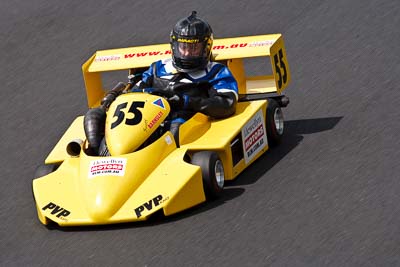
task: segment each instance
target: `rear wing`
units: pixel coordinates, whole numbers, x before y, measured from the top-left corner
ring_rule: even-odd
[[[239,89],[239,96],[243,97],[248,95],[255,94],[276,93],[280,95],[290,82],[290,73],[283,38],[281,34],[270,34],[264,35],[219,39],[214,40],[213,49],[213,60],[225,63],[233,74],[238,83]],[[107,90],[102,84],[101,75],[102,72],[121,70],[128,70],[133,73],[138,70],[147,68],[155,61],[172,57],[171,56],[170,44],[153,45],[125,48],[98,51],[88,60],[83,64],[82,68],[86,89],[89,108],[97,106]],[[256,57],[270,57],[269,61],[272,67],[272,75],[254,76],[246,76],[245,69],[243,62],[243,58],[253,58]]]

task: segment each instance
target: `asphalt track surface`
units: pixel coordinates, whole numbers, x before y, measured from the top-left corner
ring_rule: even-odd
[[[1,137],[0,266],[396,266],[400,266],[400,113],[399,109],[400,99],[400,6],[397,0],[368,1],[364,0],[310,1],[267,0],[263,1],[201,1],[190,3],[186,1],[87,1],[1,0],[0,5],[0,99]],[[80,65],[97,50],[167,42],[170,29],[177,19],[186,15],[195,8],[213,26],[216,38],[282,32],[284,36],[292,75],[292,82],[286,91],[292,102],[285,110],[286,134],[283,144],[267,153],[234,182],[228,185],[222,198],[175,216],[151,223],[75,229],[47,229],[38,222],[31,193],[31,181],[35,167],[41,163],[74,118],[87,110]]]

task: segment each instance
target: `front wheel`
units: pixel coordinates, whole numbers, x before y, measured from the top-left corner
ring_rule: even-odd
[[[281,108],[277,102],[277,101],[271,98],[268,99],[268,104],[266,114],[266,127],[268,142],[268,144],[272,147],[276,146],[281,143],[282,138],[284,133],[284,122],[283,113]]]
[[[215,199],[219,197],[223,190],[225,178],[224,175],[224,170],[222,162],[216,152],[206,151],[198,152],[193,155],[191,163],[194,165],[200,166],[202,172],[203,186],[207,201],[208,200]]]

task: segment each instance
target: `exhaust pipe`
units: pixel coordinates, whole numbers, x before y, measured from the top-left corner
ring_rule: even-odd
[[[85,134],[89,144],[89,148],[93,150],[94,151],[98,151],[101,141],[105,133],[105,128],[106,112],[104,108],[100,107],[96,108],[94,108],[89,110],[85,115],[84,120],[84,128]]]
[[[72,157],[77,157],[79,156],[82,149],[83,142],[84,141],[80,139],[76,139],[68,143],[68,144],[66,148],[67,153]]]

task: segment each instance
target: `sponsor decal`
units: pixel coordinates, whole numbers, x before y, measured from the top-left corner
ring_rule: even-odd
[[[270,40],[265,40],[263,41],[257,41],[250,43],[249,42],[249,47],[256,47],[265,46],[269,46],[273,45],[274,41]]]
[[[57,218],[64,219],[68,216],[69,216],[71,212],[60,206],[59,206],[52,202],[49,202],[49,203],[41,209],[44,211],[49,210],[52,215],[56,215]]]
[[[147,52],[133,53],[125,54],[124,57],[126,59],[128,59],[136,57],[156,56],[161,55],[171,55],[172,53],[172,51],[171,50],[167,50],[165,51],[157,51]]]
[[[162,194],[157,196],[147,202],[144,203],[138,207],[134,210],[137,217],[138,218],[140,218],[142,216],[142,212],[146,210],[148,211],[152,211],[151,210],[169,199],[169,197],[163,198]]]
[[[162,108],[165,109],[164,102],[163,104],[162,98],[160,98],[156,100],[153,102],[153,104]]]
[[[163,51],[152,51],[133,53],[128,53],[123,55],[116,55],[100,56],[96,57],[95,61],[108,61],[124,59],[128,59],[140,57],[160,56],[167,55],[171,55],[173,51],[169,50]],[[249,43],[236,43],[228,44],[214,45],[212,48],[213,50],[232,49],[250,47],[256,47],[269,46],[273,45],[274,41],[272,40],[263,40],[261,41],[256,41]],[[187,39],[181,38],[177,41],[187,43],[197,43],[200,41],[197,39]]]
[[[180,38],[176,41],[186,43],[198,43],[199,41],[199,39],[188,39]]]
[[[106,158],[104,159],[92,160],[89,165],[89,172],[88,174],[89,178],[93,178],[97,176],[124,176],[126,168],[126,159],[124,158]]]
[[[264,41],[257,41],[250,43],[237,43],[227,44],[215,45],[211,48],[214,50],[231,49],[243,48],[247,47],[268,46],[272,45],[274,42],[270,40],[266,40]],[[124,54],[123,58],[128,59],[140,57],[160,56],[167,55],[171,55],[173,51],[169,50],[159,51],[161,50],[157,51],[151,51],[134,53],[130,53]],[[178,40],[179,42],[192,43],[197,43],[200,41],[196,39],[184,39],[182,38]],[[118,55],[118,56],[122,58],[122,56]],[[107,60],[102,60],[105,61],[109,61]],[[118,59],[113,59],[116,60]]]
[[[254,132],[253,134],[248,137],[245,141],[245,150],[249,150],[249,148],[253,146],[257,141],[261,139],[264,132],[263,130],[263,126],[261,124]]]
[[[95,61],[95,62],[102,61],[114,61],[119,60],[121,59],[121,55],[106,55],[104,56],[96,56]]]
[[[164,113],[161,111],[159,111],[155,117],[150,121],[151,122],[147,124],[150,129],[158,122]]]
[[[242,138],[245,160],[246,164],[258,154],[262,149],[266,147],[267,143],[267,138],[266,133],[265,122],[261,109],[255,115],[242,129]]]
[[[245,43],[242,43],[240,44],[223,45],[216,45],[211,48],[214,50],[228,49],[233,48],[243,48],[247,46],[249,44]]]

